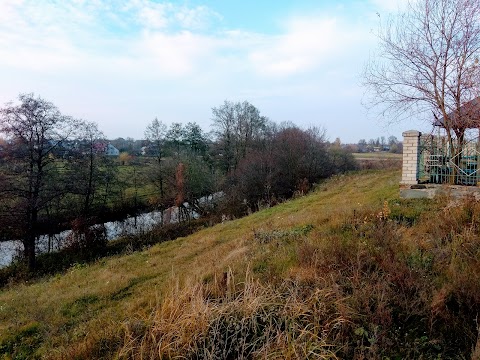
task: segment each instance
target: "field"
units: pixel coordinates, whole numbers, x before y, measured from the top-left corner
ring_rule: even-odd
[[[400,169],[402,165],[402,154],[397,154],[385,152],[371,152],[367,153],[353,153],[354,158],[356,159],[361,169],[384,169],[393,168]]]
[[[32,283],[13,284],[0,291],[0,353],[16,358],[86,359],[93,358],[169,358],[180,356],[195,358],[222,358],[222,354],[236,358],[242,353],[254,358],[438,358],[473,358],[480,350],[474,318],[480,307],[480,247],[478,234],[480,206],[471,202],[452,207],[446,199],[434,201],[405,201],[398,199],[399,171],[384,170],[355,173],[336,177],[323,183],[311,194],[236,220],[227,221],[184,238],[160,244],[140,252],[133,252],[101,260],[91,265],[77,264],[64,273]],[[431,225],[440,215],[442,227]]]
[[[385,159],[401,160],[403,155],[401,154],[392,153],[386,152],[370,152],[368,153],[355,153],[353,154],[355,158],[355,159],[360,160],[387,160]]]

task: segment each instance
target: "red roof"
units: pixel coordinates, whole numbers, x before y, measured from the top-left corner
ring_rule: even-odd
[[[447,115],[450,119],[451,128],[462,128],[466,129],[473,128],[480,128],[480,97],[478,97],[461,106],[459,111],[455,110]],[[436,118],[433,124],[435,126],[444,127],[444,117],[440,118]]]

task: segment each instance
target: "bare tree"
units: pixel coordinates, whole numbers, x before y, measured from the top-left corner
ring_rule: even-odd
[[[11,184],[5,189],[10,197],[7,201],[19,216],[18,222],[24,225],[22,233],[25,258],[31,271],[35,269],[35,241],[38,234],[39,217],[50,202],[63,194],[62,182],[58,180],[60,167],[57,161],[58,156],[65,152],[65,141],[73,134],[76,127],[77,121],[62,114],[52,103],[30,94],[20,94],[19,98],[20,104],[16,105],[9,103],[0,110],[0,130],[9,140],[13,144],[3,171],[8,172]]]
[[[75,190],[81,194],[83,198],[82,215],[87,218],[90,214],[95,198],[104,170],[107,166],[102,166],[101,162],[105,157],[100,155],[100,150],[97,146],[105,137],[103,133],[98,129],[98,125],[93,122],[81,122],[78,127],[79,134],[78,149],[79,154],[78,159],[74,164],[77,168],[75,175]]]
[[[183,146],[185,135],[185,131],[182,124],[180,123],[171,123],[170,127],[165,136],[173,150],[173,152],[175,156],[179,156],[181,151],[180,151],[182,144]]]
[[[480,127],[478,108],[474,105],[480,89],[480,2],[476,0],[420,0],[408,2],[406,11],[380,25],[377,35],[379,42],[379,53],[367,64],[364,74],[364,82],[370,91],[367,105],[379,109],[381,114],[394,120],[400,120],[407,117],[430,117],[436,124],[445,128],[450,146],[454,149],[453,136],[458,139],[457,146],[461,146],[464,140],[465,130],[472,127]],[[464,111],[470,107],[477,111]]]
[[[195,154],[205,155],[207,151],[208,147],[208,137],[203,131],[199,125],[193,122],[194,123],[190,122],[185,125],[184,134],[185,142],[189,149],[189,151]]]
[[[218,143],[222,152],[222,160],[223,170],[227,173],[235,168],[234,154],[235,134],[235,115],[233,103],[225,101],[224,104],[216,108],[212,108],[214,132]]]
[[[286,123],[275,129],[264,148],[259,148],[249,152],[246,157],[241,159],[236,170],[229,175],[225,192],[229,198],[238,203],[239,201],[251,209],[258,209],[261,203],[273,204],[279,199],[286,199],[297,193],[304,193],[316,182],[333,174],[354,169],[354,157],[339,147],[329,146],[326,140],[324,129],[319,128],[301,129],[292,124]]]
[[[228,172],[236,169],[241,159],[245,158],[249,150],[253,148],[255,141],[259,140],[265,130],[268,119],[260,115],[260,111],[253,105],[246,101],[236,103],[225,101],[224,104],[217,108],[212,108],[213,118],[213,125],[217,139],[221,146],[222,150],[224,171]]]
[[[148,140],[155,156],[157,164],[156,170],[154,175],[155,179],[155,183],[158,185],[160,192],[160,196],[163,201],[165,193],[164,184],[164,179],[162,163],[163,151],[167,129],[166,125],[164,124],[156,118],[147,126],[144,134],[146,139]]]

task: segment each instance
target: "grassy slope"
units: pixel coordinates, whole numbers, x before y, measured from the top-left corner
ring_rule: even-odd
[[[287,250],[272,257],[266,256],[265,249],[252,240],[255,232],[289,228],[313,224],[316,233],[321,233],[323,228],[350,216],[353,209],[380,208],[383,201],[398,198],[399,172],[383,171],[340,176],[326,182],[315,193],[257,213],[245,218],[228,222],[206,229],[186,238],[161,244],[145,251],[103,260],[91,266],[76,266],[64,274],[32,284],[16,285],[0,291],[0,339],[9,344],[33,342],[32,348],[38,347],[37,354],[49,357],[68,357],[74,354],[88,354],[101,346],[105,354],[117,348],[121,340],[122,324],[130,318],[148,314],[165,292],[174,285],[199,281],[230,268],[243,272],[248,263],[261,270],[263,266],[276,266],[275,275],[286,273],[295,261]]]

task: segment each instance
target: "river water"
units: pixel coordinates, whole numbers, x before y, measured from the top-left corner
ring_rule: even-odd
[[[110,241],[124,236],[140,234],[148,232],[157,226],[178,223],[180,219],[179,207],[172,207],[162,211],[154,211],[140,214],[135,217],[129,217],[121,221],[108,222],[103,224],[105,228],[107,239]],[[36,245],[36,254],[59,251],[64,245],[66,239],[72,230],[67,230],[60,233],[52,235],[43,235],[38,238]],[[18,256],[23,253],[23,244],[18,240],[0,242],[0,268],[7,266]],[[199,201],[203,206],[208,205],[213,206],[215,202],[223,196],[223,193],[216,193],[207,197],[203,197]],[[199,218],[199,214],[190,209],[189,216],[191,219]],[[185,204],[187,209],[189,204]]]

